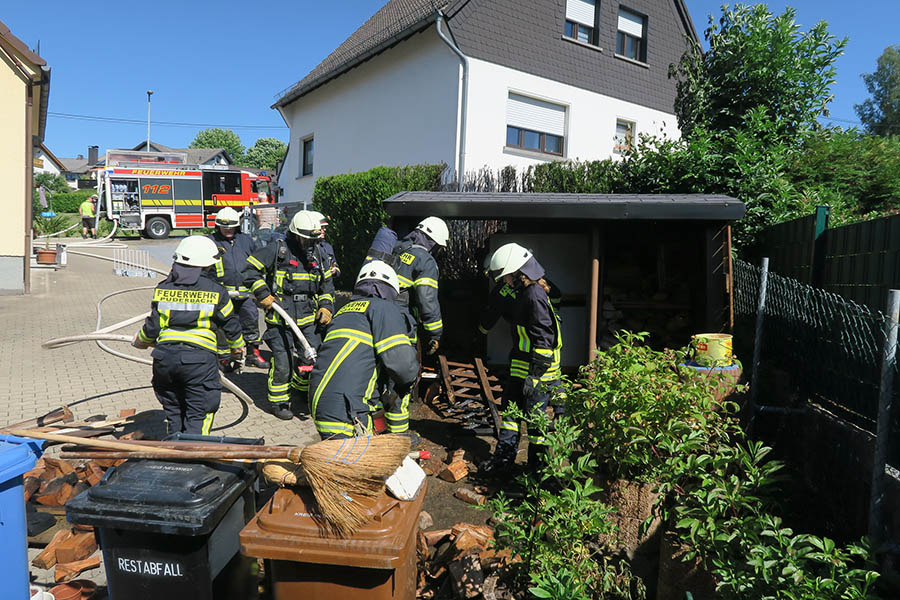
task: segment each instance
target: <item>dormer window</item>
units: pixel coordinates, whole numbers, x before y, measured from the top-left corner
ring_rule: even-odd
[[[596,0],[566,0],[566,13],[565,36],[587,44],[597,45],[597,5]]]

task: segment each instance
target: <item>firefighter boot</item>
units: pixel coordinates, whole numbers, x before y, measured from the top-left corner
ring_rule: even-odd
[[[245,366],[251,366],[263,369],[268,369],[270,365],[268,361],[264,360],[260,353],[258,345],[251,345],[250,350],[247,354],[245,361]]]

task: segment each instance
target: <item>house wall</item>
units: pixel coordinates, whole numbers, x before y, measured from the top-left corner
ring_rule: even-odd
[[[36,161],[33,169],[35,174],[48,173],[55,175],[59,175],[61,172],[55,163],[39,146],[34,149],[34,158]],[[42,166],[37,166],[39,161]]]
[[[467,129],[466,171],[475,171],[485,166],[495,169],[508,165],[521,168],[563,158],[587,160],[602,159],[619,156],[613,153],[616,120],[620,118],[636,123],[635,134],[648,133],[675,138],[680,137],[675,115],[477,59],[470,59],[470,70]],[[506,148],[506,105],[510,91],[568,107],[564,158]]]
[[[0,114],[4,123],[0,127],[0,179],[3,183],[3,194],[0,199],[3,217],[0,221],[0,293],[24,292],[24,271],[25,249],[24,239],[26,179],[25,175],[26,159],[25,85],[6,61],[0,59]]]
[[[411,38],[284,107],[284,116],[290,127],[290,149],[278,183],[285,190],[282,201],[311,201],[315,178],[342,173],[364,171],[374,167],[441,162],[455,166],[458,113],[460,62],[431,28]],[[314,162],[312,176],[301,177],[303,140],[314,136]]]

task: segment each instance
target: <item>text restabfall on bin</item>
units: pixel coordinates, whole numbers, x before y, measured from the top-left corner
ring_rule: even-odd
[[[181,564],[177,563],[150,561],[123,558],[118,557],[118,568],[122,572],[153,576],[182,577],[184,576]]]

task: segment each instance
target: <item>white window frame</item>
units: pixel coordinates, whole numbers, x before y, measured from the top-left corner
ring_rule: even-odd
[[[617,155],[621,155],[635,144],[637,133],[637,123],[635,120],[623,117],[617,117],[616,119],[614,133],[614,142],[613,153]],[[625,146],[619,143],[618,132],[619,123],[624,123],[630,126],[630,138]]]
[[[543,97],[516,89],[507,89],[507,108],[511,96],[518,96],[525,99],[547,104],[563,109],[563,121],[561,134],[550,131],[542,131],[520,124],[511,124],[508,113],[505,118],[506,126],[504,130],[504,150],[514,153],[543,158],[547,160],[564,159],[567,155],[568,133],[569,113],[571,108],[569,104],[555,99]],[[513,127],[522,131],[530,131],[540,135],[542,141],[541,145],[544,146],[543,140],[546,135],[552,135],[561,138],[561,153],[548,152],[540,149],[533,149],[518,145],[512,146],[506,144],[506,137],[509,127]]]
[[[616,14],[616,26],[617,24],[615,49],[614,53],[616,57],[646,65],[648,60],[648,38],[649,20],[648,16],[620,4]],[[622,54],[619,51],[619,33],[629,37],[641,40],[637,58],[633,58],[623,53],[627,47],[627,37],[625,47]],[[625,27],[620,26],[623,12],[633,17],[641,19],[641,36],[638,38],[633,30],[633,25],[629,25]]]

